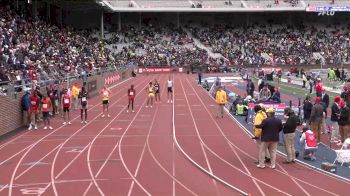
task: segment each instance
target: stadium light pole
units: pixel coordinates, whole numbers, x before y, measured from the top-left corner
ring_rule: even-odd
[[[103,40],[104,36],[104,12],[102,8],[101,10],[101,40]]]
[[[118,31],[121,31],[121,12],[118,12]]]

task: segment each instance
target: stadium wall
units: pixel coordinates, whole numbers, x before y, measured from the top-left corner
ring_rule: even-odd
[[[0,117],[1,115],[0,122],[0,137],[3,137],[7,135],[11,135],[11,133],[15,133],[17,131],[23,130],[24,125],[27,123],[24,114],[21,110],[21,99],[23,95],[23,92],[10,96],[0,96]],[[111,86],[117,84],[126,79],[130,77],[132,71],[128,69],[128,70],[106,73],[105,74],[92,76],[87,78],[86,83],[86,87],[88,88],[90,96],[98,96],[100,89],[104,86]],[[75,80],[70,81],[70,85],[76,82],[83,84],[83,80]],[[41,93],[46,93],[45,88],[41,88]],[[109,83],[105,82],[109,79],[110,81]],[[110,77],[114,76],[113,81]]]

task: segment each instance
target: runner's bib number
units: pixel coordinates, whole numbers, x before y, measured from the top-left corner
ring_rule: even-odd
[[[86,102],[87,100],[87,98],[86,97],[82,97],[82,102]]]
[[[131,91],[129,95],[132,96],[134,95],[134,92]]]
[[[36,101],[31,101],[31,105],[36,105],[37,104]]]
[[[48,104],[43,104],[43,109],[47,109],[48,108]]]
[[[108,96],[108,92],[104,92],[103,94],[104,96]]]
[[[67,104],[71,103],[70,102],[70,100],[68,99],[64,99],[64,103]]]

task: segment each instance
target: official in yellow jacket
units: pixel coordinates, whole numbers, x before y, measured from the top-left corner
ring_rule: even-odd
[[[219,117],[223,118],[224,114],[224,108],[227,102],[227,96],[226,92],[221,88],[223,87],[219,87],[217,92],[216,93],[216,102],[218,105],[218,112],[217,117]]]

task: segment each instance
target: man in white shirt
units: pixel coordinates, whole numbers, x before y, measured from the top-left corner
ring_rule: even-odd
[[[167,103],[169,103],[169,99],[172,104],[173,102],[173,82],[169,76],[169,78],[167,82],[167,91],[168,99]]]

